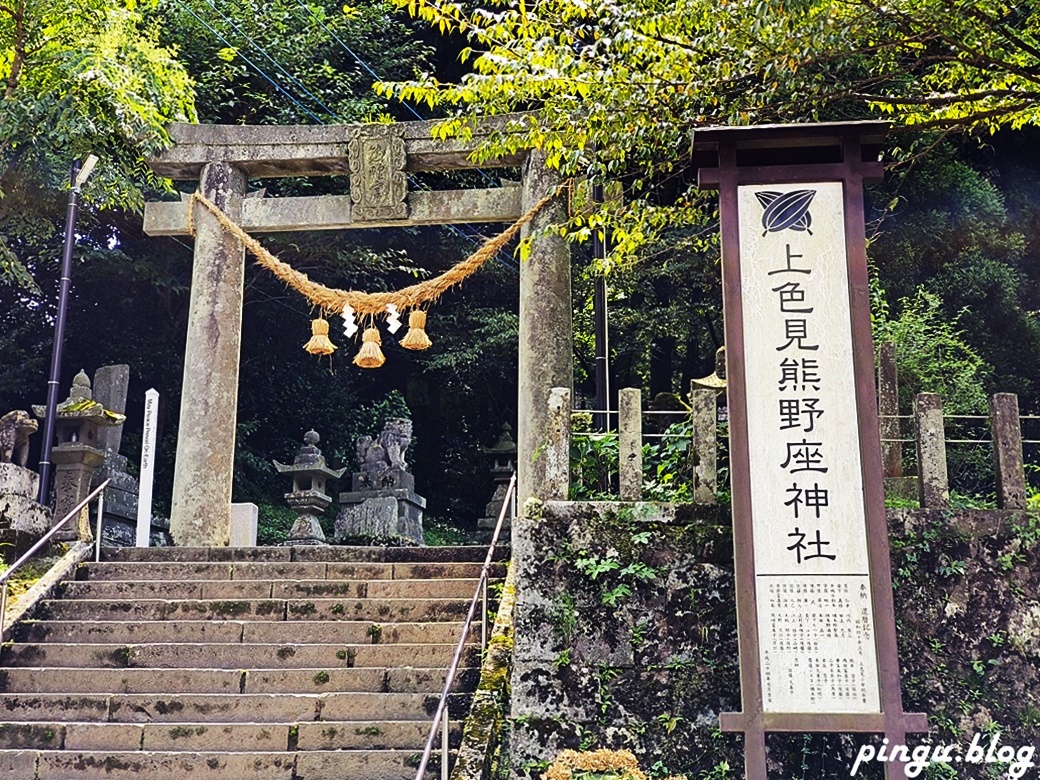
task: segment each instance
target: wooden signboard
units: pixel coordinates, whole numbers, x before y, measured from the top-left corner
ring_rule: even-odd
[[[707,164],[700,170],[699,186],[720,190],[720,204],[742,712],[722,714],[723,730],[744,732],[747,780],[766,780],[766,732],[876,732],[901,745],[907,732],[927,731],[926,717],[902,711],[871,340],[862,183],[883,175],[876,155],[887,128],[884,122],[709,129],[695,132],[694,150]],[[885,764],[888,778],[906,778],[902,763]]]

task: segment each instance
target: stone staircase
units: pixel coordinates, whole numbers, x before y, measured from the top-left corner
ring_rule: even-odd
[[[243,780],[409,780],[413,777],[487,549],[475,548],[389,548],[299,547],[295,548],[174,548],[110,550],[100,564],[85,564],[14,631],[14,640],[0,651],[0,776],[8,780],[198,779]],[[450,707],[455,724],[465,713],[468,691],[477,685],[480,629],[476,626]]]

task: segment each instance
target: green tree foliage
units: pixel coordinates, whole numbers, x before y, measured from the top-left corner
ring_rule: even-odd
[[[713,371],[715,351],[722,343],[721,296],[717,247],[705,241],[705,235],[714,236],[718,225],[712,218],[695,225],[671,228],[663,232],[660,238],[638,253],[634,262],[615,267],[607,277],[611,348],[614,355],[612,373],[615,387],[647,387],[651,399],[660,393],[687,392],[690,379],[705,376]],[[590,396],[594,395],[593,281],[603,271],[594,263],[577,261],[575,277],[575,386]]]
[[[951,129],[989,133],[1037,124],[1040,93],[1040,10],[1033,3],[850,0],[841,4],[816,0],[729,2],[682,0],[676,3],[557,0],[535,3],[495,0],[478,7],[452,0],[395,0],[399,6],[438,29],[465,37],[470,46],[462,52],[472,71],[449,84],[430,75],[378,87],[389,95],[456,112],[441,128],[445,135],[468,133],[472,117],[527,112],[504,122],[482,152],[489,155],[517,147],[538,146],[564,175],[623,182],[626,194],[591,215],[578,209],[566,229],[579,242],[607,227],[614,234],[614,259],[651,269],[634,295],[647,330],[678,319],[655,289],[675,290],[653,259],[679,224],[704,225],[709,201],[692,185],[689,133],[702,126],[890,117],[899,126],[884,156],[897,166],[879,202],[892,203],[870,248],[894,307],[902,297],[911,302],[919,285],[940,297],[947,317],[959,316],[965,343],[993,360],[993,382],[1033,398],[1036,372],[1027,359],[1040,344],[1036,320],[1035,243],[1026,212],[1010,215],[1004,201],[1010,185],[1022,193],[1015,205],[1028,201],[1028,187],[1009,166],[998,172],[968,146],[957,148],[940,142]],[[671,333],[647,333],[659,352],[675,351],[686,338],[682,326],[662,327]],[[695,251],[709,257],[718,250],[707,239]],[[625,325],[622,339],[637,330]]]
[[[943,397],[945,414],[977,414],[985,412],[987,405],[986,388],[990,381],[992,369],[965,340],[960,321],[964,311],[952,318],[945,313],[942,299],[920,287],[913,297],[899,300],[900,316],[890,320],[883,306],[875,323],[875,341],[895,344],[896,349],[901,407],[911,409],[913,395],[920,392],[937,393]]]
[[[1036,133],[1032,130],[998,134],[988,153],[966,144],[959,150],[951,144],[941,145],[905,175],[895,176],[876,194],[878,201],[892,204],[870,242],[870,254],[887,295],[886,300],[900,319],[906,317],[901,301],[916,301],[921,287],[940,299],[947,318],[957,321],[963,340],[993,368],[981,381],[985,392],[1007,391],[1019,393],[1025,406],[1035,405],[1039,387],[1034,355],[1040,348],[1040,323],[1032,313],[1039,308],[1037,254],[1040,249],[1032,212],[1021,199],[1040,182],[1036,166],[1026,164],[1028,157],[1019,150],[1010,158],[994,153],[1004,145],[1018,147],[1017,136]]]
[[[131,0],[81,0],[62,4],[22,0],[0,6],[0,41],[4,54],[0,69],[5,89],[0,118],[0,148],[6,164],[57,186],[68,169],[67,161],[94,152],[106,160],[90,184],[95,203],[140,206],[142,183],[151,182],[141,160],[142,153],[156,152],[169,143],[164,128],[169,121],[192,121],[195,116],[191,83],[183,66],[175,60],[173,51],[158,42],[158,27],[143,20],[150,3],[139,4]]]
[[[164,126],[171,121],[192,121],[195,115],[190,78],[169,49],[159,43],[157,26],[143,21],[149,2],[141,5],[130,0],[79,0],[58,4],[41,0],[17,0],[0,5],[0,76],[5,94],[0,109],[0,187],[14,203],[5,204],[0,254],[0,282],[30,283],[31,273],[20,250],[42,233],[39,220],[52,218],[49,213],[40,214],[28,193],[65,188],[71,161],[93,152],[103,160],[87,187],[86,196],[98,205],[139,208],[143,201],[142,188],[163,186],[143,165],[142,154],[157,151],[169,143]]]
[[[402,99],[456,109],[459,117],[443,126],[444,133],[466,133],[468,118],[528,110],[488,143],[485,154],[522,146],[544,148],[551,166],[598,181],[623,177],[628,186],[626,205],[606,206],[592,221],[611,223],[617,255],[625,257],[671,222],[688,219],[695,194],[672,179],[680,175],[690,130],[702,126],[890,116],[901,124],[946,127],[1017,127],[1037,121],[1040,15],[1033,4],[928,0],[825,2],[821,0],[730,2],[703,0],[613,2],[609,0],[548,0],[536,3],[495,0],[477,7],[454,0],[393,0],[438,30],[464,35],[471,45],[462,54],[471,61],[473,70],[456,83],[442,83],[429,74],[407,82],[385,83],[379,88]],[[650,185],[666,183],[667,196],[650,192]],[[580,216],[570,226],[574,232],[587,227]]]
[[[818,0],[727,2],[684,0],[674,3],[559,0],[532,3],[498,0],[476,7],[453,0],[393,0],[442,32],[462,33],[472,44],[462,55],[473,58],[473,72],[457,84],[443,84],[430,77],[383,87],[405,98],[479,109],[482,113],[497,114],[523,109],[539,109],[539,116],[526,121],[527,137],[545,142],[555,161],[567,166],[579,161],[581,147],[608,140],[625,152],[599,149],[616,163],[676,140],[675,133],[696,125],[801,120],[844,105],[869,105],[911,123],[1012,125],[1036,122],[1039,11],[1030,3],[922,0],[825,2]],[[564,127],[579,117],[584,121],[568,132]],[[627,132],[601,135],[608,128]]]

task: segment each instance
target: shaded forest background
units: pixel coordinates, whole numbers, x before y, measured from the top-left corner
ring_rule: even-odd
[[[234,500],[259,503],[275,541],[286,485],[270,461],[291,459],[309,427],[318,431],[331,466],[353,466],[354,439],[375,432],[387,416],[406,415],[414,420],[415,441],[409,457],[431,516],[447,526],[472,531],[492,491],[488,461],[478,448],[494,444],[503,423],[515,425],[519,258],[507,252],[432,308],[428,330],[435,347],[415,355],[384,338],[386,365],[368,372],[349,364],[357,345],[343,338],[336,318],[331,333],[340,350],[329,360],[304,353],[312,313],[307,302],[249,263],[246,280]],[[904,398],[921,388],[945,394],[949,412],[983,412],[987,393],[1018,392],[1023,413],[1040,412],[1040,214],[1033,199],[1040,193],[1040,132],[1030,127],[980,137],[943,138],[905,129],[892,135],[886,156],[895,162],[885,183],[870,191],[868,216],[877,335],[899,342]],[[462,38],[438,35],[382,3],[365,0],[352,5],[286,0],[254,6],[197,0],[163,0],[143,9],[143,25],[170,47],[193,81],[198,121],[212,123],[308,124],[427,118],[432,114],[378,97],[372,82],[411,78],[420,67],[447,81],[459,79]],[[134,202],[99,207],[89,202],[81,211],[61,387],[64,394],[77,370],[127,362],[132,370],[123,453],[138,460],[144,390],[154,386],[161,396],[156,496],[163,511],[171,491],[191,269],[190,240],[144,236]],[[687,390],[690,379],[711,373],[722,332],[716,225],[709,206],[702,221],[670,225],[634,259],[610,272],[611,387],[639,386],[650,396]],[[0,222],[7,268],[24,269],[0,285],[0,412],[44,402],[55,313],[69,159],[23,153],[1,176]],[[493,225],[455,229],[410,229],[267,235],[263,243],[294,266],[331,286],[373,291],[396,288],[444,270],[471,252]],[[593,398],[592,286],[597,269],[589,259],[589,243],[574,243],[575,379],[579,400]],[[269,196],[347,192],[345,179],[256,181]],[[688,147],[676,147],[674,169],[655,197],[666,200],[693,177]],[[483,173],[419,177],[415,187],[487,186]],[[908,155],[902,150],[935,142],[928,154]],[[99,137],[100,171],[106,164],[105,137]],[[177,196],[145,187],[147,199]]]

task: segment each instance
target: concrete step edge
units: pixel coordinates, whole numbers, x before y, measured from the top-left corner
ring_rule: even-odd
[[[207,574],[216,581],[251,581],[260,576],[274,580],[323,579],[359,579],[370,578],[408,581],[443,578],[445,572],[466,571],[464,575],[456,575],[450,579],[467,579],[478,578],[484,561],[387,562],[383,561],[309,561],[299,562],[277,561],[108,561],[79,563],[76,572],[75,581],[108,580],[111,573],[122,575],[132,572],[136,577],[156,581],[183,581],[187,579],[205,579]],[[489,571],[492,577],[500,578],[506,569],[507,561],[493,561]],[[161,576],[163,572],[171,572],[167,577]]]
[[[215,780],[291,780],[300,774],[309,777],[322,776],[331,771],[335,777],[367,777],[373,780],[407,780],[415,774],[419,752],[405,749],[372,750],[258,751],[243,752],[207,751],[130,751],[51,750],[0,750],[0,765],[12,779],[35,778],[42,780],[58,780],[73,777],[96,778],[102,775],[113,780],[182,777],[187,775]],[[427,775],[435,776],[431,768]]]
[[[385,645],[366,643],[350,643],[328,642],[323,643],[277,642],[249,643],[236,642],[232,643],[207,643],[204,647],[215,648],[232,647],[237,648],[248,647],[261,649],[278,648],[289,646],[302,649],[317,648],[373,648],[384,647],[405,650],[413,648],[437,647],[446,648],[454,648],[457,643],[397,643]],[[125,642],[81,643],[39,642],[19,643],[5,645],[13,649],[32,645],[50,648],[64,647],[107,648],[168,647],[203,647],[203,645],[193,642],[178,643],[174,642]],[[472,646],[475,640],[471,640],[468,645]]]
[[[172,619],[166,620],[27,620],[19,624],[11,633],[15,641],[22,644],[90,644],[111,643],[128,644],[180,642],[202,644],[309,643],[347,642],[388,646],[401,643],[456,642],[462,630],[462,621],[405,621],[380,619],[356,620],[189,620]],[[471,626],[471,637],[476,636],[480,629],[479,624]]]
[[[167,721],[160,723],[137,723],[56,720],[52,721],[14,721],[0,724],[0,750],[99,751],[200,751],[219,750],[223,752],[246,753],[261,751],[310,752],[324,750],[369,750],[392,749],[421,750],[429,732],[429,722],[413,720],[301,721],[280,723],[258,722],[221,722]],[[463,722],[452,720],[449,733],[451,746],[456,746],[461,736]]]
[[[315,667],[236,670],[204,667],[162,668],[82,668],[72,675],[66,667],[13,667],[0,671],[0,693],[10,695],[35,695],[46,693],[73,696],[133,695],[176,696],[188,694],[222,696],[311,693],[436,694],[442,690],[446,677],[445,667],[427,667],[376,666],[344,668]],[[479,668],[465,666],[457,671],[453,691],[462,692],[474,688],[479,680]]]
[[[191,722],[201,724],[216,722],[263,722],[279,724],[328,720],[338,722],[351,719],[373,721],[389,715],[395,719],[427,722],[436,707],[439,696],[435,693],[328,692],[324,693],[184,694],[0,694],[0,712],[13,721],[53,722],[67,718],[78,721],[136,723]],[[451,695],[452,717],[461,717],[473,695],[461,692]]]
[[[179,673],[214,671],[229,671],[219,667],[196,666],[192,667],[179,667],[175,670],[161,667],[118,667],[66,667],[44,666],[40,667],[20,666],[0,669],[0,673],[11,671],[25,672],[60,671],[66,672],[71,668],[75,668],[78,673],[88,674],[92,672],[140,674],[175,671]],[[337,671],[364,670],[369,673],[385,672],[389,671],[422,673],[445,672],[445,666],[398,666],[348,667]],[[314,667],[263,667],[243,669],[238,671],[253,673],[273,673],[290,671],[300,673],[325,671],[329,667],[318,666]],[[460,666],[457,671],[458,674],[479,669],[479,667],[468,667]],[[0,721],[0,726],[5,722]]]
[[[389,622],[400,620],[410,622],[459,622],[471,603],[468,598],[358,598],[354,597],[281,599],[139,599],[125,597],[113,599],[86,599],[46,600],[39,605],[39,617],[60,621],[65,617],[103,621],[109,620],[161,621],[189,617],[205,618],[216,621],[231,620],[284,620],[288,622],[331,621],[341,619],[350,621],[367,620]]]
[[[65,720],[46,721],[12,720],[0,723],[0,730],[8,728],[59,728],[80,726],[94,728],[118,728],[131,727],[139,729],[147,727],[166,728],[205,726],[214,729],[229,727],[234,728],[265,728],[277,725],[321,728],[326,727],[363,728],[368,725],[390,728],[425,728],[427,732],[431,721],[394,719],[384,720],[363,719],[361,720],[331,720],[325,721],[293,720],[278,724],[264,721],[210,721],[206,722],[192,721],[166,721],[151,723],[129,723],[109,721]],[[452,720],[449,727],[452,731],[461,729],[463,724],[458,720]],[[226,752],[251,752],[229,750]]]
[[[372,644],[342,643],[300,644],[289,642],[257,644],[231,643],[155,643],[18,643],[4,646],[0,652],[0,663],[9,668],[42,667],[71,669],[88,668],[146,668],[179,669],[205,666],[212,669],[241,670],[253,667],[295,669],[322,666],[328,669],[337,668],[404,667],[413,664],[429,668],[447,667],[457,644],[443,642],[420,644],[408,643]],[[478,642],[471,642],[466,648],[467,658],[474,658],[479,654]]]
[[[459,597],[451,597],[403,598],[399,597],[359,598],[352,596],[345,596],[341,598],[311,598],[289,599],[180,599],[137,599],[116,598],[106,599],[46,599],[40,604],[58,604],[75,602],[77,606],[95,604],[118,604],[128,601],[149,604],[206,604],[233,601],[266,602],[271,601],[286,601],[291,603],[299,601],[329,604],[345,601],[389,601],[393,603],[432,602],[437,604],[446,603],[469,603],[470,599]]]
[[[311,626],[325,626],[331,629],[348,630],[353,627],[366,629],[375,623],[385,628],[419,629],[430,626],[461,629],[464,621],[410,621],[382,620],[378,621],[363,619],[359,620],[322,620],[305,621]],[[207,620],[167,620],[163,621],[150,621],[148,623],[168,626],[184,625],[188,628],[200,626],[211,626],[218,623],[236,625],[253,629],[265,626],[276,626],[283,627],[294,621],[274,620],[263,621],[259,620],[252,621],[234,620],[221,621]],[[75,628],[99,625],[99,621],[91,620],[38,619],[25,621],[20,625],[46,628],[62,626],[71,626]],[[104,626],[142,626],[142,621],[113,621],[103,621]],[[474,623],[479,629],[479,622]]]
[[[101,554],[103,562],[283,562],[348,562],[355,563],[378,562],[424,563],[443,562],[483,562],[487,554],[487,545],[466,545],[427,547],[374,547],[335,545],[331,546],[269,547],[179,547],[133,548],[102,547]],[[507,560],[510,552],[508,545],[498,545],[495,552],[495,560]]]
[[[287,584],[346,583],[373,583],[384,584],[444,582],[453,584],[462,583],[471,583],[475,586],[479,580],[478,576],[473,577],[428,577],[401,579],[378,577],[334,578],[277,578],[275,582]],[[83,579],[81,580],[70,580],[67,584],[82,586],[96,583],[137,585],[180,584],[186,582],[199,585],[208,584],[249,583],[255,580],[203,579],[184,580],[170,579],[117,579],[97,580]],[[501,580],[501,578],[492,578],[492,581]]]

